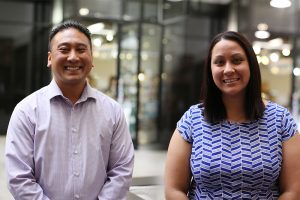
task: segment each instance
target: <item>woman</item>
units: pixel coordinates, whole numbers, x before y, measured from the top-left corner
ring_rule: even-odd
[[[256,56],[249,41],[243,36],[236,32],[228,31],[219,34],[212,40],[205,66],[202,91],[202,102],[197,105],[193,105],[182,117],[178,123],[170,142],[167,156],[165,178],[165,195],[167,200],[202,199],[263,199],[300,200],[300,136],[295,122],[287,109],[271,101],[264,101],[261,96],[261,77]]]

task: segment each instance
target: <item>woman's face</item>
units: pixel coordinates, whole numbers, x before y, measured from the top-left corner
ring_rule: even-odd
[[[250,77],[250,72],[248,60],[245,52],[241,46],[237,42],[230,40],[222,39],[216,44],[212,50],[211,61],[211,66],[212,76],[215,83],[222,93],[222,97],[244,97],[247,85],[248,85]]]

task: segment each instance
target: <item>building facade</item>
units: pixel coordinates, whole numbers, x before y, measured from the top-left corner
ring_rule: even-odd
[[[90,83],[95,87],[114,98],[122,104],[127,118],[134,143],[136,147],[145,146],[156,148],[166,148],[177,122],[188,107],[199,102],[202,69],[207,53],[209,42],[214,35],[224,30],[236,30],[245,34],[252,42],[257,51],[257,55],[260,62],[263,79],[263,89],[265,97],[292,108],[296,117],[298,113],[297,72],[299,44],[298,40],[299,34],[297,16],[299,12],[299,6],[297,1],[292,1],[293,6],[284,9],[271,7],[268,0],[88,0],[28,0],[24,1],[14,0],[6,1],[0,0],[0,25],[1,29],[0,40],[0,97],[1,101],[0,110],[1,123],[0,128],[0,133],[5,134],[9,118],[13,108],[22,98],[41,87],[48,84],[51,79],[51,73],[46,66],[47,62],[48,34],[52,26],[61,21],[71,19],[75,19],[88,26],[92,34],[94,67],[89,78]],[[269,38],[256,38],[255,34],[259,24],[266,24]],[[281,54],[284,49],[290,50],[290,54]],[[277,20],[275,13],[281,15]],[[276,60],[270,59],[271,53]],[[274,41],[281,42],[275,45]]]

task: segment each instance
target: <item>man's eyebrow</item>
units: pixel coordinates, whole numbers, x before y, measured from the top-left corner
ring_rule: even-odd
[[[60,43],[57,45],[58,47],[63,46],[67,46],[71,45],[71,44],[67,42],[62,42],[64,43]],[[88,45],[84,43],[76,43],[75,46],[81,46],[88,47]]]
[[[62,46],[66,46],[71,45],[69,43],[65,42],[61,43],[60,42],[57,46],[59,47]]]

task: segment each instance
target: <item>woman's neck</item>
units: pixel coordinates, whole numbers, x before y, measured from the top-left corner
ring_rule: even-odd
[[[223,102],[226,110],[227,116],[227,120],[233,122],[245,122],[248,120],[246,115],[244,102],[244,98],[223,98]]]

